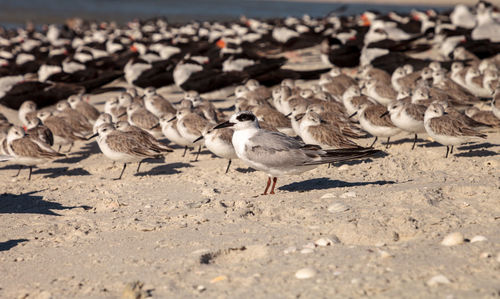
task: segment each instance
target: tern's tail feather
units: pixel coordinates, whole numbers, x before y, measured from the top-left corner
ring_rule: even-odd
[[[368,148],[358,147],[360,148],[338,149],[324,150],[324,153],[320,154],[321,160],[311,161],[304,165],[314,165],[328,163],[339,162],[351,160],[361,158],[373,156],[383,152],[380,150],[376,150],[372,148]]]

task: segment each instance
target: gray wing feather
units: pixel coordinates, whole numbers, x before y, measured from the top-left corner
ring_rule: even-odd
[[[257,163],[261,163],[270,167],[281,167],[284,165],[297,166],[304,165],[312,160],[320,158],[318,147],[309,147],[300,141],[278,132],[266,131],[263,130],[248,140],[251,142],[247,145],[246,154],[249,159]]]

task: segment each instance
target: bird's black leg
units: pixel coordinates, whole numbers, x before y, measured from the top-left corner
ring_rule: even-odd
[[[201,151],[202,146],[200,145],[197,152],[194,162],[198,161],[198,158]]]
[[[20,172],[23,167],[23,165],[19,165],[19,168],[17,174],[14,176],[12,177],[16,177],[19,176]]]
[[[225,173],[227,174],[229,170],[232,160],[230,159],[229,159],[227,167]]]
[[[417,138],[417,134],[415,134],[414,141],[412,146],[412,150],[414,150],[416,144]]]
[[[29,166],[29,176],[28,180],[31,180],[32,172],[32,166]]]
[[[138,164],[138,166],[136,172],[137,174],[139,171],[142,163],[142,159]]]
[[[184,151],[184,152],[182,156],[183,157],[185,157],[188,147],[186,145]]]
[[[71,150],[74,144],[73,142],[72,142],[69,147],[67,151],[69,153]]]
[[[378,139],[378,138],[376,135],[375,138],[373,142],[370,146],[371,147],[373,147],[376,142]]]
[[[121,180],[123,174],[126,168],[127,164],[125,162],[119,177],[114,180]]]
[[[452,145],[450,150],[450,154],[453,154],[454,146]]]
[[[445,158],[448,158],[449,150],[449,146],[446,146],[446,154]]]
[[[386,148],[387,150],[390,146],[390,137],[388,137],[387,140],[386,144]]]

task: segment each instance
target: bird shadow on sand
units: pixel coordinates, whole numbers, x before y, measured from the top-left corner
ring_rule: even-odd
[[[29,241],[28,239],[14,239],[3,242],[0,242],[0,252],[5,251],[7,251],[21,243]]]
[[[462,146],[458,147],[457,149],[461,151],[481,149],[483,149],[495,147],[499,147],[500,145],[496,144],[492,144],[488,142],[484,142],[486,143],[475,143]]]
[[[47,201],[43,199],[43,196],[37,195],[32,195],[41,191],[33,191],[26,193],[17,195],[17,194],[8,193],[0,194],[0,214],[39,214],[57,216],[61,215],[52,210],[64,210],[78,208],[82,208],[86,210],[93,208],[85,205],[79,206],[64,206],[59,203]]]
[[[8,165],[3,166],[5,167],[0,168],[0,170],[18,170],[20,165],[16,164],[12,164]]]
[[[88,158],[91,154],[95,154],[100,153],[100,150],[96,141],[85,144],[80,151],[66,153],[66,157],[56,160],[53,161],[57,163],[71,164],[80,162],[83,160]]]
[[[304,181],[300,182],[296,182],[286,185],[280,187],[277,189],[281,190],[293,192],[303,192],[317,190],[322,190],[335,188],[350,187],[364,186],[371,185],[376,185],[381,186],[389,184],[395,184],[395,181],[390,181],[382,180],[367,182],[348,182],[336,180],[332,180],[329,178],[323,177],[325,178],[317,178]]]
[[[395,140],[392,140],[391,138],[390,144],[393,145],[406,144],[406,143],[410,144],[410,148],[414,141],[414,138],[412,137],[410,138],[403,138]],[[417,137],[416,146],[428,143],[430,142],[424,139],[418,138]],[[383,144],[385,147],[385,140],[383,140]]]
[[[482,157],[495,156],[500,155],[498,151],[494,151],[488,150],[486,149],[500,146],[500,145],[496,144],[492,144],[488,142],[484,142],[486,143],[476,143],[468,145],[458,147],[457,150],[460,151],[468,151],[466,152],[457,152],[454,156],[461,157]]]
[[[63,176],[87,176],[91,174],[83,168],[77,168],[69,169],[69,167],[59,167],[57,168],[48,168],[38,169],[34,171],[33,170],[33,175],[42,174],[48,174],[43,177],[46,178],[57,178]]]
[[[135,174],[135,176],[149,176],[168,175],[181,173],[180,168],[184,168],[193,167],[191,164],[187,163],[175,162],[177,163],[164,164],[153,168],[147,171],[142,171]]]
[[[239,167],[235,169],[234,170],[240,173],[252,173],[256,171],[255,169],[249,167],[247,168],[241,168]]]
[[[473,150],[466,152],[460,153],[456,153],[455,156],[458,157],[481,157],[496,156],[500,154],[497,152],[492,151],[488,150],[481,149],[479,150]]]
[[[427,148],[444,147],[445,149],[445,146],[441,145],[441,144],[434,141],[433,142],[427,141],[427,142],[420,144],[417,143],[416,148]]]
[[[336,162],[332,163],[334,167],[332,168],[338,167],[344,165],[348,165],[350,166],[357,165],[365,163],[369,163],[373,162],[373,159],[382,158],[389,156],[389,154],[384,151],[382,151],[375,154],[375,155],[369,158],[353,160],[340,162]]]

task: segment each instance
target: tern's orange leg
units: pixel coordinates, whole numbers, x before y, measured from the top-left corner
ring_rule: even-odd
[[[267,192],[270,186],[271,182],[271,178],[269,176],[267,183],[264,193],[261,195],[267,195]]]
[[[277,177],[273,177],[273,183],[270,194],[275,194],[275,193],[274,191],[277,180]]]

